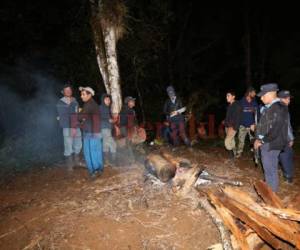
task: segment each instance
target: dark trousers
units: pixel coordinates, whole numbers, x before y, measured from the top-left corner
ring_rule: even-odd
[[[293,148],[287,145],[284,149],[284,150],[280,152],[279,158],[283,171],[285,177],[288,178],[292,178],[294,173],[293,158]]]
[[[269,150],[269,143],[266,143],[261,146],[261,158],[263,166],[265,179],[266,183],[271,187],[274,192],[277,192],[279,187],[278,172],[278,162],[279,158],[280,150]]]
[[[179,145],[179,137],[183,140],[185,144],[189,144],[189,141],[186,135],[185,128],[184,120],[172,120],[170,121],[171,133],[171,139],[174,145]]]

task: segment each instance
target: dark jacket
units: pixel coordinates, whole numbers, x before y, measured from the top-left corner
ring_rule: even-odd
[[[261,139],[265,143],[270,143],[270,150],[282,150],[286,145],[288,141],[288,131],[289,117],[288,110],[287,106],[284,105],[277,101],[268,107],[265,106],[261,114],[260,120],[257,127],[256,135],[257,139]]]
[[[82,110],[79,114],[79,120],[81,124],[81,129],[82,127],[83,132],[88,133],[97,134],[95,133],[100,133],[100,120],[99,107],[98,105],[92,97],[88,102],[84,103]]]
[[[124,105],[120,113],[120,127],[132,127],[136,125],[137,123],[136,119],[136,115],[135,110],[130,108],[126,105]]]
[[[77,122],[78,105],[79,107],[78,103],[75,98],[72,97],[72,100],[70,104],[67,104],[65,96],[58,101],[56,105],[57,111],[59,118],[59,123],[62,128],[67,128],[76,127],[77,123],[76,120]]]
[[[239,102],[242,108],[241,122],[240,126],[241,125],[247,128],[248,128],[252,125],[255,124],[255,113],[256,113],[258,109],[258,105],[255,99],[254,99],[250,102],[247,101],[246,97],[243,97]]]
[[[111,106],[107,106],[104,102],[104,100],[107,96],[108,97],[111,99],[111,96],[107,94],[103,94],[101,98],[100,113],[100,118],[101,128],[104,129],[112,129],[112,124],[109,120],[112,118],[111,115]]]
[[[225,127],[231,127],[235,130],[237,131],[240,125],[241,116],[242,110],[242,106],[241,108],[240,104],[236,101],[231,104],[229,104],[227,108],[226,117],[224,123]]]
[[[168,101],[167,99],[164,105],[163,111],[167,118],[167,120],[171,121],[182,121],[184,120],[184,116],[181,114],[175,115],[177,116],[170,117],[170,114],[175,111],[181,109],[183,106],[180,98],[176,97],[174,104],[169,97]]]

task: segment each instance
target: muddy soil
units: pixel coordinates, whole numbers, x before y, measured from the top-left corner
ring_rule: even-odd
[[[163,184],[152,178],[146,178],[143,163],[138,162],[130,166],[114,167],[107,166],[102,176],[93,181],[89,180],[86,169],[82,168],[77,168],[71,173],[65,170],[65,166],[61,164],[46,168],[35,168],[25,173],[19,174],[1,184],[0,199],[0,249],[131,249],[206,249],[210,246],[220,242],[219,234],[215,226],[207,214],[199,208],[196,200],[177,196],[168,184]],[[185,157],[195,163],[200,164],[212,173],[222,176],[226,176],[244,182],[243,189],[253,192],[252,182],[263,177],[262,170],[254,165],[250,153],[235,161],[228,160],[224,150],[221,146],[204,145],[191,148],[179,147],[175,149],[170,149],[173,154]],[[296,160],[297,177],[292,185],[285,183],[281,174],[279,196],[290,206],[300,208],[300,190],[299,165]]]

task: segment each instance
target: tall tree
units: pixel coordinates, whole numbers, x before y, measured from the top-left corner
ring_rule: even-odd
[[[91,8],[91,24],[94,36],[94,41],[98,65],[107,93],[112,96],[112,113],[115,115],[120,112],[122,105],[122,99],[120,83],[120,77],[117,56],[117,43],[124,33],[124,18],[126,14],[126,8],[124,4],[121,0],[90,0]]]

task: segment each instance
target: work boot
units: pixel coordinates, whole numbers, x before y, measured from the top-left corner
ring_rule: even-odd
[[[111,164],[110,161],[110,153],[108,152],[103,152],[104,164],[106,165],[110,165]]]
[[[184,141],[185,145],[189,147],[191,147],[192,146],[190,140],[187,138],[185,138]]]
[[[228,153],[229,153],[229,157],[232,161],[235,157],[235,154],[233,150],[229,150]]]
[[[69,171],[73,171],[73,158],[71,154],[70,156],[66,156],[65,160],[66,158],[66,164],[68,172]]]
[[[80,166],[81,165],[80,158],[79,154],[74,154],[73,162],[74,160],[73,165],[76,166]]]
[[[285,177],[284,175],[285,182],[289,184],[292,184],[293,182],[293,177]]]
[[[109,156],[110,156],[109,159],[110,163],[114,166],[117,166],[117,158],[116,153],[110,153]]]

